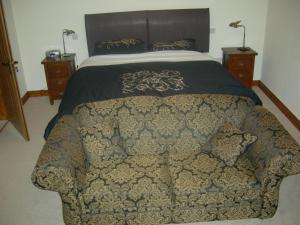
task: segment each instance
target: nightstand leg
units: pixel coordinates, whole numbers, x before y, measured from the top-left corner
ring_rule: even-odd
[[[49,98],[51,106],[52,105],[54,104],[54,100],[50,98]]]

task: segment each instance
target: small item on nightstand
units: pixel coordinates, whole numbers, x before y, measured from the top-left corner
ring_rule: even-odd
[[[76,70],[75,65],[75,54],[71,54],[67,57],[55,58],[47,58],[47,57],[41,62],[44,66],[45,73],[47,82],[49,99],[51,106],[54,102],[54,100],[62,98],[66,85],[69,79],[75,70]]]
[[[61,56],[61,51],[57,49],[53,49],[55,50],[49,50],[45,52],[47,53],[45,53],[47,58],[51,59],[56,58],[60,58]]]
[[[254,66],[255,62],[255,57],[258,53],[256,52],[250,48],[248,51],[240,51],[238,47],[233,47],[231,48],[222,48],[223,54],[223,66],[227,68],[232,75],[238,80],[240,81],[243,86],[250,88],[252,87],[253,79]]]

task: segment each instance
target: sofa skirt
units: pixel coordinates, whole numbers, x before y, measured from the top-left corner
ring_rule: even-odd
[[[172,223],[178,224],[181,223],[192,223],[208,221],[223,220],[231,220],[251,218],[256,218],[260,216],[261,212],[261,208],[262,204],[260,200],[256,200],[251,202],[242,202],[232,205],[227,206],[225,205],[212,205],[202,206],[191,208],[182,208],[178,207],[173,209],[172,216]]]
[[[163,210],[155,211],[138,211],[134,212],[114,213],[104,213],[100,214],[88,215],[83,216],[82,221],[83,221],[83,225],[151,225],[168,224],[172,223],[172,213],[170,209],[161,209]]]
[[[260,200],[256,200],[251,202],[242,202],[232,205],[227,206],[225,205],[214,205],[200,206],[191,208],[175,207],[172,209],[164,209],[152,211],[147,211],[141,210],[133,212],[104,213],[98,214],[86,214],[81,216],[81,222],[74,224],[74,221],[65,221],[66,225],[135,225],[153,225],[189,223],[219,220],[231,220],[251,218],[256,218],[260,217],[262,204]]]

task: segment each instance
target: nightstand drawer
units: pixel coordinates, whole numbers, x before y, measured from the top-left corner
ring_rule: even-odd
[[[63,63],[55,63],[47,65],[47,75],[52,78],[69,77],[70,75],[70,71],[68,65],[67,65]]]
[[[233,69],[237,69],[250,70],[251,68],[252,59],[248,57],[231,57],[229,61],[229,67]]]
[[[52,79],[49,79],[48,85],[48,89],[57,89],[64,90],[69,79],[69,78],[64,79],[60,78],[59,79],[55,78],[50,78]]]
[[[242,81],[245,80],[251,80],[252,78],[251,74],[247,71],[240,69],[236,69],[234,70],[230,70],[230,72],[231,72],[233,76]]]

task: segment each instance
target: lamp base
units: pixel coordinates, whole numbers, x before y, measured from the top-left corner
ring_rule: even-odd
[[[248,47],[240,47],[237,49],[244,52],[245,51],[249,51],[251,49]]]

